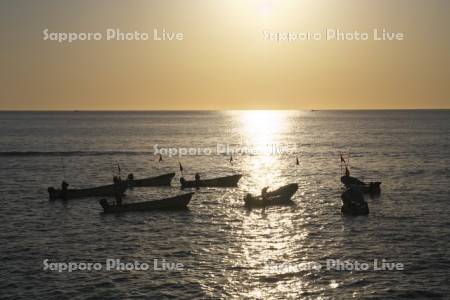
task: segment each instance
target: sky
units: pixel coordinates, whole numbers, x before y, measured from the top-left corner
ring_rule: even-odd
[[[450,0],[274,0],[192,0],[68,1],[64,0],[14,1],[0,0],[0,36],[1,40],[0,63],[0,110],[122,110],[221,109],[391,109],[450,108]],[[101,33],[101,40],[61,42],[45,38],[45,29],[49,33]],[[149,40],[120,41],[114,38],[106,40],[107,29],[118,29],[122,32],[148,33]],[[322,34],[319,40],[276,41],[275,33]],[[368,40],[337,40],[326,36],[327,28],[331,32],[368,33]],[[373,29],[404,34],[404,40],[374,40]],[[153,40],[155,28],[159,38],[162,31],[183,34],[182,40]]]

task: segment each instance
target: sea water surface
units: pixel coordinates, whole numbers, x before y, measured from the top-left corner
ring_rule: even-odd
[[[0,231],[0,298],[81,299],[157,299],[172,298],[195,299],[444,299],[449,297],[450,247],[450,154],[450,111],[237,111],[229,112],[0,112],[0,223],[2,227]],[[183,176],[190,179],[197,171],[205,178],[243,173],[239,188],[206,188],[196,192],[187,211],[131,213],[104,215],[97,198],[49,202],[47,186],[59,186],[63,178],[74,188],[109,184],[120,168],[122,177],[132,172],[137,179],[176,171],[172,187],[129,189],[124,202],[135,202],[156,199],[183,193],[179,185],[179,161],[183,167]],[[338,152],[349,152],[351,174],[365,179],[383,181],[381,198],[367,199],[371,214],[366,217],[344,217],[340,212],[342,187],[339,180],[342,171]],[[299,190],[293,199],[296,205],[247,211],[243,206],[243,197],[247,192],[258,193],[265,185],[274,188],[292,182],[299,183]],[[123,262],[145,262],[152,267],[146,271],[85,271],[63,272],[44,270],[44,259],[50,262],[99,262],[104,265],[106,259],[119,259]],[[338,270],[326,267],[326,262],[337,260],[373,264],[374,259],[403,264],[404,270]],[[188,149],[193,155],[158,158],[154,151],[163,148]],[[154,260],[183,264],[184,269],[176,271],[153,270]],[[238,150],[230,163],[230,153],[215,153],[218,147]],[[322,270],[302,268],[307,263],[320,263]]]

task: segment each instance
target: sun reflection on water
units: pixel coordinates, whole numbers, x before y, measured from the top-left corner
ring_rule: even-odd
[[[274,187],[274,184],[278,184],[283,182],[281,174],[281,167],[284,162],[288,146],[282,143],[284,134],[287,134],[291,126],[291,117],[294,112],[286,111],[253,110],[251,111],[243,111],[237,112],[239,131],[241,139],[241,144],[253,150],[253,155],[246,157],[244,165],[242,166],[243,170],[249,177],[247,189],[251,192],[258,192],[265,186],[269,186]]]
[[[282,274],[284,270],[276,271],[269,268],[270,264],[281,265],[289,261],[289,257],[298,251],[298,248],[308,236],[308,232],[303,229],[294,229],[295,223],[293,218],[297,218],[290,207],[269,208],[264,212],[258,209],[242,214],[242,222],[239,227],[232,231],[233,239],[236,243],[233,247],[239,250],[229,257],[233,265],[242,267],[246,274],[242,279],[242,273],[235,278],[238,272],[232,272],[227,276],[231,284],[224,289],[233,290],[236,285],[244,284],[245,288],[240,291],[241,295],[247,297],[255,299],[265,299],[277,292],[288,294],[293,291],[298,291],[304,288],[305,282],[291,279],[288,284],[277,283],[280,277],[290,278],[296,274]],[[291,116],[293,112],[283,111],[242,111],[236,113],[235,123],[241,139],[241,144],[256,148],[258,150],[252,155],[246,155],[241,158],[240,168],[245,175],[240,186],[243,191],[255,194],[260,194],[262,187],[269,186],[271,190],[291,182],[296,182],[292,174],[285,174],[286,170],[293,169],[286,166],[295,161],[295,155],[287,153],[276,153],[273,149],[285,147],[282,143],[286,141],[285,135],[290,133],[293,123]]]
[[[277,142],[281,133],[287,129],[288,122],[287,117],[289,112],[279,111],[274,111],[257,110],[253,111],[246,111],[240,112],[241,128],[245,138],[252,143],[259,145],[270,144]]]

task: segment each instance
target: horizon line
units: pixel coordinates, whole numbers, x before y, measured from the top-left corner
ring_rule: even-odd
[[[288,109],[248,109],[250,108],[242,109],[135,109],[137,110],[131,109],[132,110],[124,109],[0,109],[0,112],[208,112],[231,111],[403,111],[411,111],[450,110],[450,106],[449,108],[328,108],[324,109],[316,108]]]

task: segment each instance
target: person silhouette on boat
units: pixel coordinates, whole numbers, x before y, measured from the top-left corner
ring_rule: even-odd
[[[64,179],[61,184],[61,199],[63,200],[67,200],[68,188],[69,185]]]
[[[133,173],[129,173],[127,177],[127,183],[128,187],[131,187],[129,188],[133,187],[134,183],[134,175]]]
[[[122,196],[121,181],[119,177],[115,176],[113,177],[114,187],[114,194],[116,202],[116,203],[118,206],[122,205]]]
[[[261,191],[261,194],[263,198],[266,198],[267,194],[267,190],[270,188],[268,186],[264,187]]]
[[[196,187],[199,188],[200,184],[200,174],[198,173],[195,174],[195,179]]]
[[[264,206],[265,206],[267,198],[267,190],[270,188],[268,186],[264,187],[261,191],[261,198]]]

